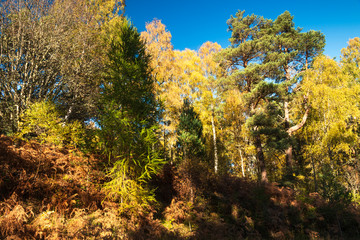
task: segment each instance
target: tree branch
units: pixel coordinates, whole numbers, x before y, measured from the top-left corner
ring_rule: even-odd
[[[306,122],[309,112],[310,108],[310,106],[307,106],[306,110],[304,114],[301,122],[294,126],[290,127],[287,131],[287,132],[289,135],[290,136],[295,132],[301,128],[303,127]]]

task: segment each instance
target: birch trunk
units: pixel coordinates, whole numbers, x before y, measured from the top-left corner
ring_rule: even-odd
[[[218,173],[218,162],[217,145],[216,133],[214,119],[214,115],[213,113],[211,119],[212,125],[213,137],[214,153],[214,169],[215,173]]]
[[[241,149],[239,146],[239,151],[241,159],[241,166],[242,172],[242,176],[245,177],[244,162]]]

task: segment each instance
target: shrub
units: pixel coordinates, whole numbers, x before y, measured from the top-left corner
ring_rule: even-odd
[[[63,122],[58,111],[57,110],[55,104],[47,101],[40,102],[36,102],[30,105],[30,106],[21,116],[21,121],[19,125],[19,131],[16,136],[26,140],[29,139],[35,139],[42,143],[47,143],[57,145],[64,145],[69,146],[76,147],[84,143],[84,129],[80,122],[76,121],[69,123]]]
[[[330,165],[327,164],[322,167],[320,174],[319,172],[319,191],[320,195],[330,203],[333,204],[339,205],[346,206],[350,203],[352,198],[351,196],[351,192],[346,189],[341,183],[338,178],[333,171]]]

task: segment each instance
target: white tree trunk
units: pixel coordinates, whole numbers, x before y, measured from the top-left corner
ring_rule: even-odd
[[[214,119],[214,115],[213,113],[211,118],[212,126],[213,136],[214,152],[214,170],[216,174],[218,171],[218,163],[217,146],[216,133]]]
[[[241,148],[239,146],[239,151],[241,159],[241,166],[242,172],[242,176],[245,177],[244,162],[244,160],[242,154]]]

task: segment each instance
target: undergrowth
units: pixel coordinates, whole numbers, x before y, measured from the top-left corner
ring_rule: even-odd
[[[262,184],[249,180],[228,175],[215,175],[200,161],[186,161],[176,166],[167,164],[162,169],[158,175],[150,180],[150,186],[154,191],[154,201],[145,209],[137,208],[127,212],[119,212],[120,202],[107,197],[103,186],[108,180],[100,156],[87,155],[73,149],[60,148],[35,142],[16,141],[12,138],[0,136],[0,239],[216,239],[359,239],[360,219],[359,206],[352,203],[339,205],[325,199],[318,192],[304,196],[287,187],[281,187],[275,183]]]

